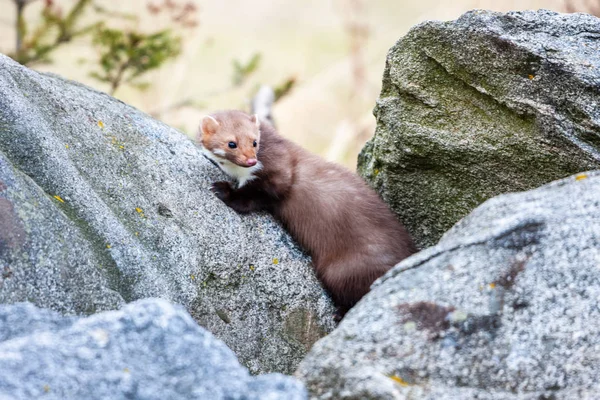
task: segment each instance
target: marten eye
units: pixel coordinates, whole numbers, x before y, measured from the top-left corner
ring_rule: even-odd
[[[255,139],[253,142],[253,147],[257,147],[257,143]]]
[[[237,148],[237,146],[235,142],[229,142],[228,144],[229,148],[233,149]]]

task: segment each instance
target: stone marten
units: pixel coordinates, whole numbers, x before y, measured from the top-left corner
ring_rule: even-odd
[[[279,135],[269,123],[259,121],[258,116],[232,110],[215,113],[202,119],[198,137],[205,155],[236,180],[234,184],[224,181],[214,183],[211,190],[226,204],[241,214],[261,210],[269,212],[282,223],[296,241],[310,254],[317,276],[331,296],[341,317],[365,295],[373,282],[400,261],[417,251],[410,236],[388,207],[360,177],[341,166],[326,161]]]

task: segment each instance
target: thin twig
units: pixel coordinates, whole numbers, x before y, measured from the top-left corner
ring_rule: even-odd
[[[157,109],[150,112],[149,111],[149,115],[156,119],[160,119],[163,115],[169,112],[178,110],[182,108],[189,107],[196,107],[197,102],[190,98],[188,98],[167,106],[161,109]]]

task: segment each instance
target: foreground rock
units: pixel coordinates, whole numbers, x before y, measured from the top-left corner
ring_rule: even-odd
[[[291,372],[315,340],[333,328],[331,303],[314,276],[309,260],[273,220],[263,215],[239,216],[213,196],[209,189],[212,182],[226,177],[203,157],[197,147],[181,133],[106,95],[75,83],[29,70],[0,55],[0,304],[27,301],[65,313],[87,314],[117,308],[126,302],[147,297],[159,297],[183,304],[199,323],[225,342],[254,373],[274,371]]]
[[[486,202],[448,232],[438,244],[402,262],[375,284],[373,289],[345,318],[336,331],[316,344],[297,372],[316,399],[495,399],[539,400],[544,399],[594,399],[600,389],[600,335],[600,310],[597,305],[600,291],[600,172],[568,178],[528,192],[500,196]]]
[[[581,171],[600,168],[600,158],[600,19],[586,14],[563,15],[546,11],[503,14],[483,11],[473,11],[452,22],[427,22],[414,28],[391,49],[388,55],[381,94],[376,107],[377,129],[374,137],[364,148],[359,159],[359,170],[382,194],[423,247],[434,244],[456,222],[485,200],[501,193],[531,189],[546,183]]]
[[[306,399],[306,393],[301,383],[292,378],[276,374],[253,377],[238,362],[234,354],[219,340],[198,326],[181,307],[175,307],[163,300],[143,300],[126,306],[118,311],[107,312],[81,319],[69,317],[25,303],[0,307],[0,399],[32,399],[36,398],[59,399],[246,399]]]

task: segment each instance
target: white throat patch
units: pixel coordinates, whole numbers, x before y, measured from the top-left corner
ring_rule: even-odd
[[[223,171],[238,182],[238,189],[248,182],[256,178],[255,173],[262,169],[262,165],[260,161],[255,165],[247,168],[241,167],[224,158],[219,157],[207,149],[202,146],[202,151],[208,158],[216,163],[219,167]],[[216,151],[222,151],[221,149]]]

